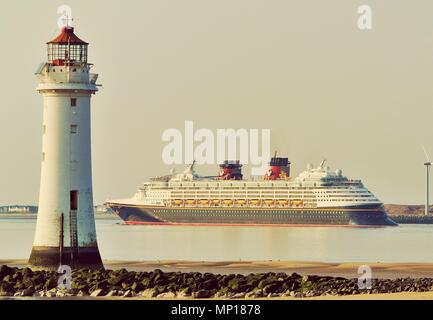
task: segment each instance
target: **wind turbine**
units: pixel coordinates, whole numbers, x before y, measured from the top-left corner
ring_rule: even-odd
[[[423,149],[427,160],[424,164],[426,168],[426,195],[425,212],[425,216],[428,216],[429,214],[429,178],[430,166],[432,165],[432,161],[431,163],[430,158],[424,146],[422,146]]]

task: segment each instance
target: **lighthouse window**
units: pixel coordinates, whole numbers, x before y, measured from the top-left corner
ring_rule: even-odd
[[[71,190],[70,193],[70,209],[71,211],[78,210],[78,191],[76,190]]]
[[[77,99],[75,98],[71,98],[70,102],[72,107],[76,106],[77,102]]]
[[[70,130],[71,134],[76,134],[77,132],[78,126],[76,125],[71,125]]]

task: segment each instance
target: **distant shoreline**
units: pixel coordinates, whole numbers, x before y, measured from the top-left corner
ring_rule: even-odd
[[[385,204],[385,211],[388,213],[389,217],[399,224],[433,224],[433,211],[432,206],[430,210],[431,212],[430,216],[425,216],[425,209],[424,205],[411,205],[389,204]],[[29,218],[32,219],[37,219],[37,213],[14,213],[4,212],[0,214],[0,219],[6,218],[21,219]],[[99,220],[121,220],[113,213],[97,212],[94,217]]]
[[[36,219],[37,217],[37,213],[0,213],[0,219]],[[102,213],[96,213],[95,215],[95,219],[100,220],[119,220],[120,222],[120,218],[114,214]]]

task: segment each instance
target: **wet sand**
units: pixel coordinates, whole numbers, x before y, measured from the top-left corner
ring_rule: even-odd
[[[119,269],[124,268],[130,271],[151,271],[156,269],[160,269],[165,272],[199,272],[203,273],[208,272],[218,274],[226,274],[237,273],[241,274],[275,272],[296,273],[303,275],[313,275],[328,276],[350,278],[356,278],[359,276],[357,272],[359,266],[364,265],[370,266],[372,270],[372,277],[380,279],[391,279],[411,277],[412,278],[433,278],[433,264],[419,263],[331,263],[309,262],[277,261],[231,261],[215,262],[175,261],[114,261],[109,260],[104,262],[106,269]],[[0,260],[0,265],[5,264],[10,266],[21,267],[26,265],[27,260]]]

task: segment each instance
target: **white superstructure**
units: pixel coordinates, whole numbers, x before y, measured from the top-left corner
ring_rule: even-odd
[[[171,207],[241,207],[284,208],[319,208],[360,207],[381,205],[381,201],[368,190],[364,186],[360,180],[351,180],[342,175],[342,170],[331,171],[328,167],[324,167],[324,161],[317,167],[308,166],[307,170],[301,173],[295,179],[267,180],[260,179],[252,180],[219,180],[207,178],[201,178],[194,170],[192,164],[184,172],[177,174],[173,173],[169,175],[155,178],[143,184],[132,198],[110,202],[126,204]]]

